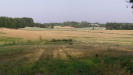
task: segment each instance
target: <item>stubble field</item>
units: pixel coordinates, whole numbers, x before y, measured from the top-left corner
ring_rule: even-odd
[[[14,30],[16,29],[9,29],[1,28],[0,31],[0,75],[63,75],[61,74],[68,75],[132,75],[133,71],[133,30],[80,30],[73,30],[69,29],[65,30],[51,30],[53,29],[47,30],[37,31],[22,29]]]

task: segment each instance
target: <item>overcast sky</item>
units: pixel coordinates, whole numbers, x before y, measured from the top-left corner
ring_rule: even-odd
[[[35,22],[39,22],[43,23],[44,22],[55,22],[72,21],[80,21],[97,22],[103,23],[108,22],[132,22],[133,24],[133,13],[131,8],[127,8],[127,4],[128,6],[131,4],[126,3],[126,0],[0,0],[0,16],[17,17],[30,17],[34,18]]]

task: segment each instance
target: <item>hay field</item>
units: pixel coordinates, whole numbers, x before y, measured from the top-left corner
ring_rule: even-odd
[[[21,29],[12,29],[0,28],[0,75],[63,75],[61,74],[68,75],[132,75],[133,73],[133,30],[73,30],[69,29],[65,30],[52,30],[52,29],[40,31],[36,31]]]
[[[70,30],[72,29],[66,30],[53,30],[49,29],[51,30],[37,31],[25,30],[21,30],[9,29],[1,28],[0,31],[0,33],[6,33],[4,34],[0,34],[0,36],[6,36],[10,37],[21,38],[27,40],[38,40],[39,38],[46,39],[72,39],[84,42],[88,42],[109,43],[125,44],[133,44],[133,30]]]
[[[129,53],[130,51],[132,54],[133,48],[133,30],[70,30],[72,29],[66,30],[51,30],[35,31],[19,29],[18,30],[14,29],[10,29],[2,28],[0,30],[0,44],[4,44],[9,43],[13,44],[18,41],[28,41],[25,43],[32,41],[34,41],[29,44],[34,45],[39,44],[39,46],[41,42],[48,40],[53,40],[53,39],[57,40],[69,39],[73,39],[71,40],[76,41],[74,45],[72,45],[72,49],[70,48],[63,48],[62,50],[62,46],[65,47],[64,43],[62,44],[61,49],[61,50],[57,48],[52,54],[53,55],[57,56],[57,54],[61,54],[61,57],[66,57],[66,54],[65,55],[64,51],[67,52],[66,51],[73,56],[77,55],[75,56],[78,56],[76,57],[84,55],[86,52],[87,50],[87,54],[92,54],[92,55],[98,52],[100,53],[100,51],[105,51],[111,48],[112,50],[125,51]],[[75,44],[79,46],[79,48],[77,48],[76,49]],[[20,43],[16,43],[16,45],[18,44]],[[92,47],[92,49],[90,48],[88,47]],[[40,42],[37,41],[40,40]],[[56,45],[56,43],[53,44]],[[52,43],[51,47],[53,45]],[[82,49],[83,47],[84,51]],[[58,40],[57,42],[58,45]],[[23,45],[26,43],[22,44]],[[92,50],[93,48],[93,52]],[[6,39],[3,39],[4,38]]]

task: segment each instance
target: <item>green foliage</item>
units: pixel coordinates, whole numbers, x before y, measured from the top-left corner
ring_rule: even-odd
[[[69,26],[77,28],[84,28],[89,27],[93,27],[96,26],[91,24],[91,23],[84,21],[80,22],[70,21],[66,21],[68,22],[58,23],[46,23],[42,24],[40,23],[36,23],[35,22],[34,27],[47,28],[54,28],[54,26],[60,26],[64,27],[65,26]]]
[[[32,25],[33,27],[34,22],[32,18],[26,18],[28,17],[20,18],[14,18],[4,17],[0,17],[0,27],[13,28],[17,28],[15,29],[19,28],[23,28],[27,26],[31,27]]]
[[[71,21],[72,22],[67,21],[69,22],[65,22],[60,25],[65,26],[69,26],[77,28],[82,28],[89,27],[93,27],[90,25],[92,24],[85,21],[81,22],[77,22]]]
[[[0,64],[0,74],[7,75],[36,75],[40,74],[38,75],[63,75],[61,74],[66,75],[133,75],[127,72],[126,71],[126,70],[131,72],[132,73],[129,69],[124,69],[124,67],[130,67],[130,65],[127,65],[122,67],[122,64],[119,63],[119,57],[116,58],[105,58],[107,59],[103,58],[93,58],[77,59],[63,60],[59,59],[47,58],[42,58],[36,62],[32,64],[25,63],[24,61],[26,61],[27,60],[22,60],[23,62],[19,61],[15,61],[11,63],[11,62],[7,64],[6,63],[4,64]],[[105,63],[109,61],[114,62],[116,63],[111,64],[109,63]],[[123,58],[123,60],[127,59],[128,58]],[[104,63],[99,62],[101,61],[104,61]],[[129,63],[131,62],[126,62]]]
[[[129,23],[107,23],[106,25],[106,29],[113,30],[133,30],[133,24]]]
[[[62,40],[58,39],[51,39],[53,40],[49,41],[50,43],[61,44],[73,44],[73,40],[71,39],[60,39]]]
[[[92,27],[99,27],[100,25],[101,24],[94,25],[96,24],[92,24],[88,22],[84,21],[81,22],[69,21],[62,23],[43,23],[45,24],[39,23],[34,23],[33,19],[31,18],[24,17],[22,18],[18,18],[4,17],[0,17],[0,27],[11,28],[16,28],[14,29],[29,27],[36,27],[45,28],[49,28],[53,29],[55,25],[56,26],[63,26],[61,27],[65,26],[69,26],[77,28],[81,28]]]
[[[0,38],[0,42],[9,42],[21,40],[21,38],[17,38],[7,37],[1,36]]]

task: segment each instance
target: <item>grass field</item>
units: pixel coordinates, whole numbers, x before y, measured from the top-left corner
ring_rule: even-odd
[[[0,31],[0,75],[63,75],[115,75],[133,75],[133,30],[96,30],[78,29],[56,30],[49,29],[45,30],[41,30],[21,29],[16,30],[14,29],[9,29],[1,28]]]

